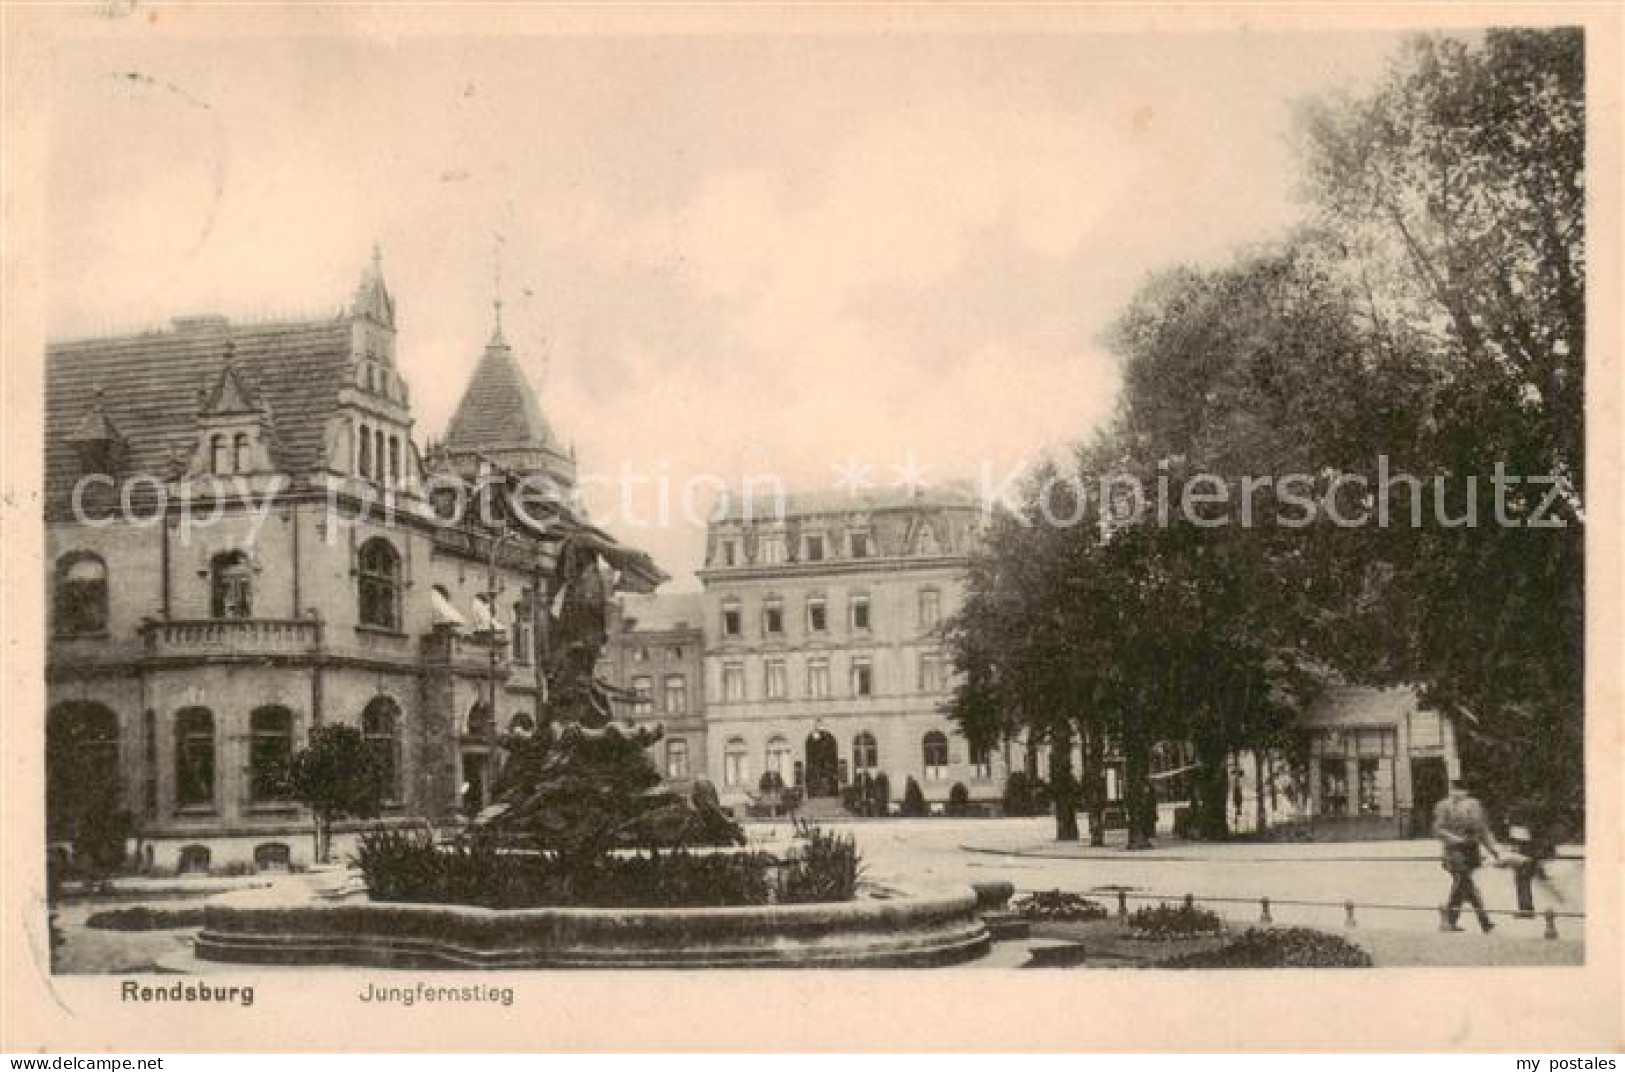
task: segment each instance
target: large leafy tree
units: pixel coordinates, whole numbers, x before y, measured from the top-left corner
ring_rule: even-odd
[[[1376,534],[1371,549],[1382,584],[1367,604],[1383,624],[1349,631],[1371,645],[1366,651],[1329,649],[1349,671],[1421,682],[1429,700],[1454,717],[1467,766],[1491,798],[1576,810],[1582,797],[1585,303],[1584,44],[1581,30],[1489,30],[1479,45],[1440,36],[1411,42],[1384,85],[1364,99],[1323,102],[1308,115],[1309,178],[1322,218],[1348,252],[1344,263],[1368,290],[1367,327],[1374,348],[1398,344],[1415,352],[1422,391],[1394,392],[1424,418],[1418,435],[1407,444],[1373,440],[1410,473],[1449,480],[1449,516],[1477,522],[1447,526],[1432,514],[1417,528],[1395,527]],[[1551,482],[1493,487],[1497,466],[1509,475]]]

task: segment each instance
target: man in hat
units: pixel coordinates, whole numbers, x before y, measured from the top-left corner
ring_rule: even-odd
[[[1495,927],[1487,914],[1472,874],[1482,863],[1480,846],[1499,859],[1500,853],[1480,802],[1469,793],[1460,777],[1451,779],[1449,795],[1435,806],[1433,828],[1443,847],[1443,867],[1453,878],[1447,905],[1444,930],[1458,931],[1462,929],[1457,923],[1464,900],[1473,906],[1483,933],[1488,933]]]

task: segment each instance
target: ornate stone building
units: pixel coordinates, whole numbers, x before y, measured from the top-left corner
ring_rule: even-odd
[[[742,805],[758,790],[763,772],[774,771],[786,786],[800,786],[813,814],[861,775],[887,774],[892,800],[900,801],[912,776],[932,804],[946,804],[954,785],[964,785],[971,801],[998,801],[1008,769],[1004,755],[972,751],[941,709],[951,693],[951,670],[939,630],[960,602],[967,559],[976,536],[978,509],[970,495],[946,488],[906,492],[803,494],[733,509],[710,523],[702,582],[707,769],[725,804]]]
[[[487,797],[499,727],[525,729],[539,714],[540,603],[561,533],[586,533],[625,589],[647,591],[665,578],[645,557],[622,548],[551,498],[542,528],[488,518],[469,508],[483,471],[494,465],[566,492],[574,485],[574,458],[555,437],[501,332],[500,318],[441,446],[419,454],[409,392],[396,364],[396,312],[375,253],[349,308],[331,319],[238,325],[214,316],[177,319],[167,331],[53,343],[47,350],[45,564],[49,605],[46,734],[48,836],[61,841],[94,804],[128,812],[148,863],[158,869],[203,870],[246,862],[273,868],[309,856],[309,819],[290,797],[282,768],[318,725],[343,722],[360,729],[389,772],[389,818],[451,822]]]

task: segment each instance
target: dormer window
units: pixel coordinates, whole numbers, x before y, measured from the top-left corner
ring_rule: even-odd
[[[210,473],[217,475],[223,475],[230,472],[227,438],[224,434],[216,434],[211,437],[210,454]]]
[[[249,453],[250,449],[250,437],[245,433],[236,433],[234,440],[234,471],[239,474],[250,472],[253,468]]]

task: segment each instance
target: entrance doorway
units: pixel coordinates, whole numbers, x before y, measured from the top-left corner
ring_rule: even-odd
[[[839,795],[839,750],[835,738],[828,731],[816,730],[806,739],[805,760],[806,791],[808,797],[833,797]]]
[[[1448,778],[1445,760],[1441,757],[1425,757],[1411,759],[1412,794],[1411,837],[1426,837],[1431,835],[1432,815],[1434,806],[1448,794]]]

